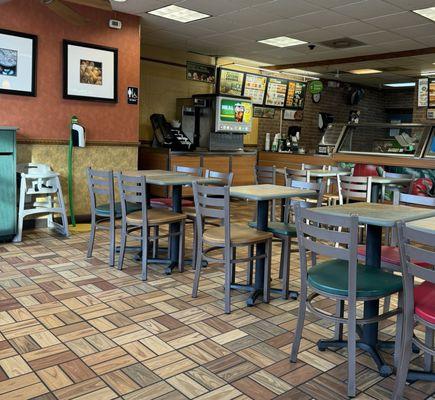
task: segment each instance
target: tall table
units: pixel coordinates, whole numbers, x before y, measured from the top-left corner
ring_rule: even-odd
[[[359,202],[338,206],[324,207],[312,209],[312,211],[323,214],[335,216],[348,216],[352,214],[358,215],[359,224],[367,224],[366,251],[366,265],[376,268],[380,268],[381,262],[382,227],[394,227],[398,221],[412,221],[424,218],[435,216],[435,209],[421,208],[399,205],[394,205],[379,203],[371,203]],[[377,366],[381,376],[389,376],[392,372],[391,367],[386,364],[378,351],[379,347],[391,347],[391,342],[383,342],[378,340],[378,323],[365,324],[360,335],[360,339],[357,343],[357,347],[368,352],[373,359]],[[379,312],[379,300],[364,301],[364,317],[365,319],[377,316]],[[335,348],[347,347],[347,342],[342,340],[322,340],[318,342],[318,349],[323,350],[330,347]]]
[[[320,183],[325,177],[328,178],[332,178],[338,176],[336,175],[343,176],[349,175],[352,173],[349,171],[336,171],[317,169],[311,169],[313,170],[308,170],[310,174],[310,178],[315,178],[318,183]],[[278,168],[275,172],[286,175],[285,174],[285,168]]]
[[[149,171],[136,171],[137,174],[141,174],[146,177],[147,193],[149,193],[149,185],[166,186],[172,186],[172,201],[173,211],[180,214],[182,211],[182,186],[191,186],[195,182],[206,184],[218,184],[222,182],[220,179],[214,178],[205,178],[181,173],[155,174]],[[177,259],[179,252],[179,244],[178,240],[171,240],[170,249],[170,264],[165,270],[165,274],[171,274],[173,269],[177,266],[178,262]],[[177,233],[180,227],[178,223],[172,223],[170,226],[170,233]],[[149,195],[146,196],[149,200]]]
[[[276,199],[287,199],[295,197],[301,198],[317,196],[316,191],[310,190],[298,189],[284,186],[268,184],[236,186],[230,188],[230,193],[231,197],[257,201],[257,230],[267,231],[268,217],[269,201]],[[260,259],[256,262],[254,286],[244,285],[237,285],[233,284],[231,288],[247,290],[253,292],[247,301],[247,306],[253,306],[257,298],[262,295],[264,284],[264,259]],[[265,254],[265,243],[256,245],[258,254]],[[297,296],[295,291],[292,297]],[[275,289],[270,290],[275,291]]]

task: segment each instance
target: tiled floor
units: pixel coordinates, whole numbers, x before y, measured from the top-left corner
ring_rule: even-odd
[[[189,265],[183,274],[162,275],[163,266],[151,266],[148,283],[139,281],[139,268],[129,252],[124,272],[107,266],[107,236],[99,232],[93,259],[85,259],[88,233],[73,234],[68,240],[44,230],[28,231],[22,244],[0,244],[0,399],[115,399],[182,399],[191,398],[225,400],[230,399],[326,399],[336,400],[346,398],[346,351],[319,352],[315,345],[317,339],[332,336],[332,326],[308,316],[298,364],[289,364],[288,357],[296,321],[298,302],[281,300],[275,295],[270,304],[258,304],[250,309],[245,306],[246,294],[233,292],[233,314],[223,314],[223,274],[220,267],[210,266],[204,271],[199,297],[195,300],[190,297],[193,274]],[[374,369],[373,362],[363,353],[359,353],[357,366],[359,399],[390,399],[394,380],[390,378],[382,379]],[[416,382],[406,390],[407,399],[434,399],[435,384]],[[233,207],[236,219],[248,219],[253,211],[240,203]],[[394,332],[394,320],[381,325],[381,337],[388,340]],[[298,253],[292,257],[292,286],[298,286]],[[279,244],[274,246],[274,285],[279,283],[276,278],[279,259]],[[244,279],[244,270],[240,267],[237,278]],[[332,309],[334,305],[324,300],[324,304]],[[391,362],[391,354],[384,353],[387,360]]]

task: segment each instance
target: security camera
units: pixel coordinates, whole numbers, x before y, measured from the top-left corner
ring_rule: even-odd
[[[316,45],[312,43],[309,43],[308,46],[309,49],[311,50],[315,49]]]

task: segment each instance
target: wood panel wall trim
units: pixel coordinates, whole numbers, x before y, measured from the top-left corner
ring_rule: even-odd
[[[64,139],[36,139],[18,138],[17,141],[18,144],[42,145],[68,145],[70,140]],[[128,142],[102,141],[98,141],[86,140],[86,146],[120,146],[135,147],[139,147],[140,143],[138,142]]]

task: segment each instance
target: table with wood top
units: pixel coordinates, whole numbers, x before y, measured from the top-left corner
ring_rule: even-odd
[[[257,201],[257,230],[267,231],[269,210],[269,201],[276,199],[287,199],[297,197],[299,198],[312,197],[317,195],[316,191],[310,190],[298,189],[279,185],[265,184],[257,185],[235,186],[230,188],[230,193],[231,197],[249,200]],[[247,302],[248,307],[254,305],[256,299],[263,294],[264,280],[264,266],[265,258],[257,260],[255,270],[255,279],[254,286],[232,284],[232,288],[251,291],[252,293]],[[265,244],[257,244],[257,254],[265,254]],[[290,292],[290,297],[297,298],[298,292]],[[271,289],[272,293],[276,291],[281,293],[281,289]]]
[[[316,180],[319,184],[321,182],[323,178],[332,178],[338,176],[336,175],[343,176],[349,175],[352,173],[349,171],[336,171],[317,169],[313,169],[309,170],[306,171],[309,171],[310,178],[316,178]],[[280,168],[276,169],[277,174],[278,173],[285,175],[285,168]]]
[[[358,202],[337,206],[314,208],[311,211],[334,216],[348,216],[352,214],[357,215],[360,224],[367,224],[366,249],[366,265],[376,268],[380,268],[381,262],[382,228],[387,227],[394,227],[398,221],[403,221],[407,222],[435,216],[435,209],[413,207],[402,205],[395,205],[380,203],[372,203]],[[385,347],[391,348],[394,344],[393,342],[384,342],[378,340],[378,323],[364,325],[362,329],[359,333],[360,339],[357,343],[357,347],[369,353],[375,362],[382,377],[392,374],[392,368],[385,363],[382,357],[378,352],[378,348]],[[379,300],[364,301],[364,317],[365,319],[377,316],[379,312]],[[341,339],[337,340],[319,340],[318,347],[321,351],[330,348],[342,348],[347,346],[347,342]]]
[[[406,225],[411,228],[414,229],[427,233],[434,234],[435,236],[435,217],[429,217],[431,218],[427,218],[421,219],[407,223]]]
[[[376,176],[370,178],[372,183],[371,192],[371,202],[376,202],[379,200],[379,196],[383,185],[404,186],[408,184],[413,180],[410,178],[399,178]]]
[[[195,182],[206,184],[220,184],[221,180],[217,178],[207,178],[195,176],[184,173],[160,170],[140,170],[136,171],[129,171],[124,173],[125,175],[130,174],[136,176],[146,176],[147,194],[148,203],[149,201],[150,185],[165,186],[172,186],[172,207],[174,212],[178,213],[182,213],[182,186],[191,186]],[[162,259],[148,259],[152,262],[157,263],[165,263],[170,262],[165,271],[167,275],[171,274],[173,269],[178,265],[179,244],[179,240],[171,240],[169,252],[169,260]],[[172,223],[170,226],[170,232],[174,234],[179,232],[180,227],[179,223]]]

